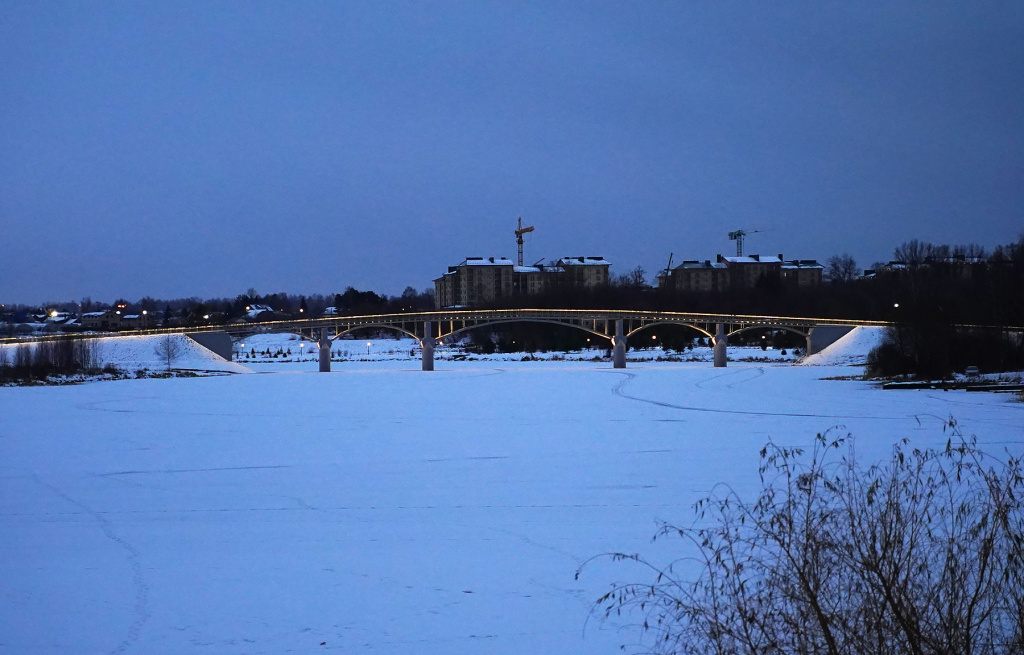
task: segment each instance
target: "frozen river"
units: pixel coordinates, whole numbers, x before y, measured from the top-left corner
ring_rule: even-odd
[[[740,364],[717,370],[706,364],[633,364],[625,371],[589,362],[440,363],[435,373],[416,371],[416,363],[346,364],[330,374],[299,371],[203,378],[106,382],[60,387],[0,389],[0,653],[614,653],[635,639],[631,630],[587,619],[591,602],[628,571],[598,564],[578,581],[573,576],[583,559],[612,550],[670,557],[672,543],[649,543],[658,519],[689,522],[692,503],[718,481],[752,494],[756,489],[758,452],[769,437],[780,444],[809,444],[816,433],[831,428],[855,434],[862,459],[883,458],[900,437],[920,446],[945,444],[942,421],[951,416],[989,452],[1024,451],[1024,405],[1009,395],[930,391],[883,391],[865,382],[820,378],[857,373],[857,369]]]

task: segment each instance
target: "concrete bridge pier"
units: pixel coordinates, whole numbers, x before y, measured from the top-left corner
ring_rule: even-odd
[[[327,327],[320,330],[318,343],[319,351],[319,372],[331,372],[331,342],[329,337]]]
[[[432,335],[432,323],[428,321],[424,325],[424,337],[421,341],[422,355],[422,371],[434,371],[434,358],[435,340]]]
[[[612,341],[613,345],[613,368],[626,368],[626,338],[624,335],[623,322],[620,318],[615,321],[615,335]]]
[[[724,324],[718,323],[717,325],[716,334],[714,338],[713,363],[714,367],[727,367],[727,337]]]

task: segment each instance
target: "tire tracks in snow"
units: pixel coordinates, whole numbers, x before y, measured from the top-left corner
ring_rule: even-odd
[[[852,415],[825,414],[790,412],[773,412],[749,410],[742,410],[680,405],[631,395],[625,392],[624,388],[637,377],[634,373],[615,371],[625,377],[614,386],[611,391],[616,396],[628,400],[645,403],[665,408],[678,410],[722,414],[755,416],[842,419],[906,420],[910,416],[902,416],[898,417],[888,416]]]
[[[133,607],[135,619],[129,626],[126,637],[109,653],[115,655],[126,652],[139,638],[143,625],[148,621],[150,614],[148,603],[149,587],[144,578],[138,550],[129,542],[118,536],[113,530],[109,521],[100,513],[73,498],[54,486],[42,480],[37,474],[33,474],[32,479],[38,484],[69,503],[77,507],[90,516],[96,521],[105,537],[114,542],[126,552],[127,558],[132,574],[132,583],[135,590],[135,598]]]
[[[736,375],[740,373],[745,373],[751,371],[756,371],[757,375],[739,380],[726,385],[726,388],[732,389],[737,385],[751,381],[764,375],[764,370],[762,366],[755,369],[744,369],[732,370],[695,383],[696,387],[703,390],[707,390],[706,384],[723,377]]]

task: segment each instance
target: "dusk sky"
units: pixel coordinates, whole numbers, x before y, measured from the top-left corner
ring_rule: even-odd
[[[1015,240],[1024,229],[1024,3],[1018,2],[341,2],[53,2],[5,0],[0,9],[0,302],[235,296],[251,287],[261,292],[335,293],[349,286],[397,295],[408,285],[421,289],[465,256],[515,256],[515,219],[537,227],[526,241],[526,263],[568,255],[604,255],[618,275],[642,264],[651,280],[673,252],[676,261],[736,253],[728,231],[751,231],[744,250],[822,261],[845,250],[863,267],[891,258],[893,247],[909,239],[991,246]]]

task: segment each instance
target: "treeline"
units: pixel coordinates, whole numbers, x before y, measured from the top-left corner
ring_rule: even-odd
[[[102,372],[92,339],[64,338],[35,343],[24,343],[5,347],[0,345],[0,383],[15,382],[19,383],[31,380],[43,380],[56,375],[90,374]],[[114,372],[112,368],[105,372]]]
[[[395,313],[406,311],[428,311],[434,308],[434,290],[419,291],[409,286],[397,297],[348,287],[343,293],[300,295],[285,293],[260,294],[254,288],[232,298],[220,298],[204,299],[196,297],[172,299],[158,299],[148,296],[136,301],[119,298],[110,303],[99,302],[86,297],[81,302],[59,302],[37,307],[25,306],[5,306],[6,318],[22,313],[41,316],[54,311],[81,314],[118,308],[124,314],[140,314],[144,312],[157,318],[158,323],[167,326],[191,326],[223,324],[265,311],[267,319],[320,317],[332,306],[336,314]]]

